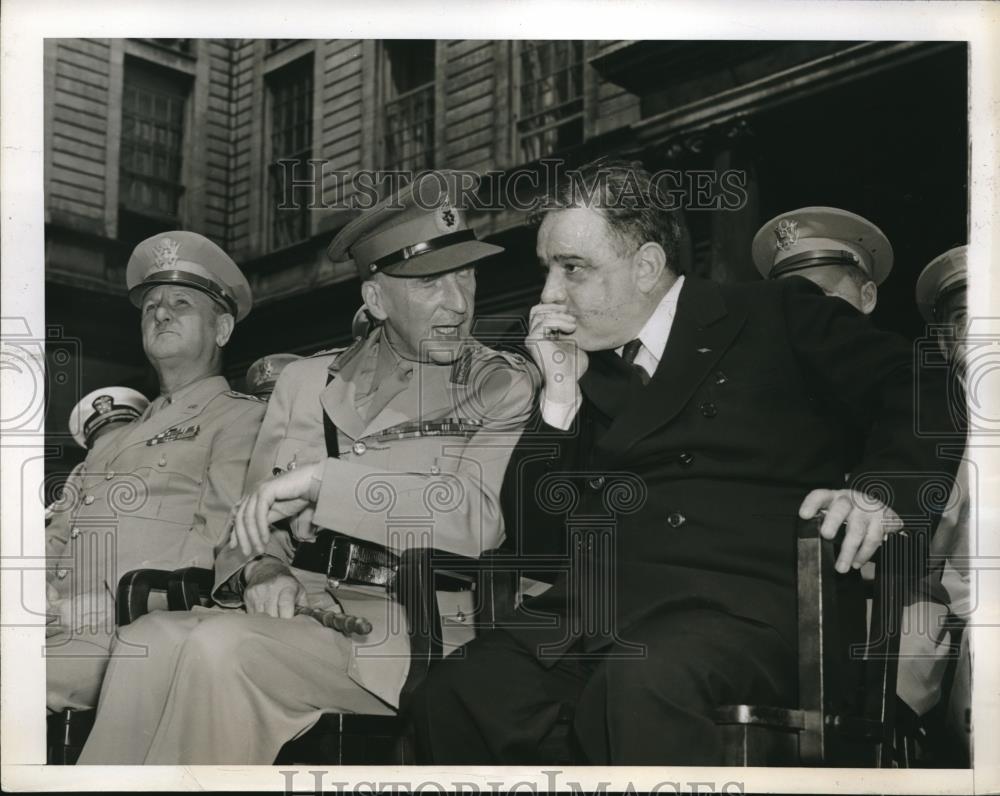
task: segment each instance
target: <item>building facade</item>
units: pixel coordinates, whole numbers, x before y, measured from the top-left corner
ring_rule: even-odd
[[[46,304],[50,359],[61,350],[74,351],[74,373],[60,385],[50,381],[47,421],[53,468],[66,469],[81,456],[66,436],[66,417],[78,397],[99,386],[122,383],[153,395],[157,383],[140,350],[137,314],[125,298],[125,264],[133,244],[157,231],[180,228],[202,232],[230,252],[254,287],[255,307],[227,348],[227,374],[238,389],[248,363],[267,352],[307,353],[347,341],[361,294],[351,264],[331,264],[323,254],[329,241],[350,218],[353,183],[345,174],[449,168],[492,175],[484,189],[528,199],[556,158],[571,166],[603,154],[640,158],[652,169],[676,171],[685,203],[689,242],[685,267],[720,280],[758,279],[749,257],[750,240],[761,222],[785,209],[812,204],[836,205],[865,215],[885,230],[896,251],[896,269],[882,289],[875,322],[914,337],[922,329],[911,299],[917,273],[934,255],[967,239],[967,50],[963,43],[867,42],[555,41],[427,40],[51,39],[45,45],[45,160]],[[480,316],[515,316],[535,303],[541,282],[525,211],[503,207],[471,214],[479,235],[508,248],[480,270],[478,300]]]

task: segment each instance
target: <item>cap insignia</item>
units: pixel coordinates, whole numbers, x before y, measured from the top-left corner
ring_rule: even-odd
[[[454,231],[457,227],[459,222],[457,211],[448,204],[444,204],[439,209],[435,220],[439,229],[443,232]]]
[[[113,410],[113,398],[109,395],[100,395],[92,401],[92,406],[98,414],[105,414]]]
[[[778,249],[783,251],[788,249],[797,242],[799,237],[798,226],[798,222],[794,220],[782,219],[774,229],[777,240],[777,245]]]
[[[154,261],[154,267],[158,269],[163,269],[170,268],[176,265],[178,258],[179,243],[169,238],[163,238],[152,250]]]

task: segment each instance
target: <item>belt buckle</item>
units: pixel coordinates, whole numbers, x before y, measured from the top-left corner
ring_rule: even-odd
[[[355,547],[352,543],[336,535],[331,541],[329,557],[327,567],[327,589],[337,589],[348,575],[354,557]],[[346,547],[346,553],[342,552]]]

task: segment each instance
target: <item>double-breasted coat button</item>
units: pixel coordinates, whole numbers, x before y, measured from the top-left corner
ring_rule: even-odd
[[[694,456],[688,452],[680,452],[677,457],[678,462],[683,466],[688,466],[692,464],[694,460]]]
[[[713,402],[707,401],[700,404],[700,410],[702,415],[707,418],[711,418],[716,416],[718,412],[716,405]]]
[[[352,450],[355,455],[360,456],[364,454],[367,449],[367,445],[362,441],[356,441],[352,446]]]
[[[81,535],[81,531],[79,527],[73,527],[70,534],[70,539],[76,539]]]
[[[682,526],[686,521],[684,515],[679,512],[672,512],[667,518],[667,522],[671,527],[676,528]]]
[[[84,498],[84,504],[89,506],[93,504],[95,500],[94,496],[92,495],[86,495]]]
[[[602,474],[593,478],[589,479],[587,483],[589,488],[593,490],[598,491],[604,487],[606,479]]]

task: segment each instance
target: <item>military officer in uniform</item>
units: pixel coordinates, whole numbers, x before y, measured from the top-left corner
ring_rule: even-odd
[[[145,661],[116,657],[109,668],[96,724],[80,762],[150,764],[269,764],[286,741],[301,734],[325,712],[393,714],[410,664],[404,616],[386,591],[398,552],[411,546],[430,547],[471,557],[498,546],[504,535],[498,495],[509,454],[533,407],[538,374],[521,356],[493,351],[471,340],[476,261],[501,250],[476,240],[455,204],[453,175],[440,172],[416,182],[353,221],[334,239],[328,254],[337,261],[352,258],[361,276],[364,306],[377,323],[350,347],[289,363],[278,380],[251,460],[248,494],[234,510],[234,539],[217,559],[214,598],[222,608],[151,614],[122,630],[122,642],[150,647]],[[369,633],[340,633],[300,613],[306,605],[364,618],[372,625]],[[292,567],[273,523],[291,517],[291,533],[302,541]]]
[[[770,220],[759,229],[752,242],[752,254],[755,265],[765,279],[774,279],[794,275],[805,277],[821,288],[826,294],[841,298],[868,316],[876,307],[878,286],[887,278],[892,269],[893,253],[890,243],[880,229],[863,217],[841,209],[829,207],[806,207],[782,214]]]
[[[47,528],[51,586],[46,645],[47,700],[50,711],[94,708],[114,633],[114,603],[117,584],[124,572],[143,567],[170,569],[185,566],[212,566],[215,548],[224,541],[228,511],[241,494],[249,458],[265,408],[263,402],[232,391],[221,373],[222,350],[238,322],[251,310],[250,287],[235,263],[217,245],[192,232],[176,231],[157,234],[139,244],[131,254],[126,275],[130,300],[140,309],[143,348],[160,381],[160,394],[136,420],[99,436],[73,478],[71,492]],[[89,430],[117,412],[114,397],[101,394],[94,399],[99,416]]]
[[[94,390],[78,402],[71,412],[68,424],[70,432],[77,444],[85,450],[90,450],[98,438],[125,423],[132,422],[144,412],[149,403],[148,399],[137,391],[126,387],[114,386]],[[78,463],[66,478],[62,491],[68,500],[72,493],[73,480],[80,467]],[[46,507],[45,514],[46,528],[60,503],[61,498]]]
[[[278,378],[286,365],[301,358],[297,355],[289,353],[280,353],[278,354],[270,354],[260,358],[251,364],[247,371],[245,378],[247,392],[265,401],[269,400],[273,391]]]
[[[922,598],[907,607],[902,626],[897,693],[918,716],[924,716],[939,704],[947,686],[946,677],[952,653],[947,625],[968,623],[975,606],[972,572],[970,566],[970,508],[975,480],[970,478],[968,463],[963,461],[958,469],[953,490],[930,543],[930,569]],[[921,272],[916,284],[916,302],[926,322],[940,327],[945,333],[938,337],[939,346],[961,388],[957,393],[964,399],[966,379],[964,341],[968,325],[967,304],[967,246],[958,246],[936,257]],[[971,703],[971,669],[969,633],[967,627],[962,634],[948,703],[937,708],[948,738],[936,752],[952,756],[941,763],[957,766],[967,766],[970,758],[969,710]]]

